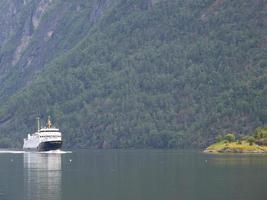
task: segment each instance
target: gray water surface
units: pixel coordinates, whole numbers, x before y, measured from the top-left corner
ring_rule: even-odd
[[[214,155],[204,154],[194,151],[147,150],[83,150],[65,154],[60,153],[28,153],[20,152],[16,153],[0,152],[0,200],[77,200],[81,199],[96,200],[227,200],[267,200],[267,155]]]

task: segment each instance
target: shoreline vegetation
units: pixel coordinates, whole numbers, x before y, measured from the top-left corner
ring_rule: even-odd
[[[246,136],[242,137],[241,136],[237,137],[235,133],[229,133],[224,136],[225,137],[219,136],[216,139],[216,143],[213,144],[208,147],[204,150],[204,153],[267,153],[267,127],[261,127],[256,129],[254,133],[250,136]]]

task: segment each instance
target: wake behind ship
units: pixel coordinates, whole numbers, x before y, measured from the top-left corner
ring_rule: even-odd
[[[29,150],[40,151],[44,151],[57,150],[61,148],[62,144],[62,135],[59,129],[52,127],[52,123],[50,117],[48,117],[48,119],[47,126],[43,128],[40,129],[40,122],[38,117],[38,131],[33,134],[28,134],[27,138],[24,139],[23,149]]]

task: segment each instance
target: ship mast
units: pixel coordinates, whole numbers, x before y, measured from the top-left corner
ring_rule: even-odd
[[[37,117],[37,132],[41,131],[40,130],[40,117]]]

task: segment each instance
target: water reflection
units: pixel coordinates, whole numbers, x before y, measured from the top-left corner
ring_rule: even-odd
[[[266,157],[266,155],[256,155],[250,154],[238,155],[234,155],[228,154],[230,155],[224,154],[226,155],[215,155],[209,158],[208,161],[213,164],[215,165],[232,166],[238,165],[243,166],[254,166],[252,165],[261,166],[266,166],[267,162]]]
[[[25,153],[24,156],[24,171],[25,199],[30,200],[61,200],[61,181],[62,177],[61,170],[61,154],[56,154],[34,153]]]

